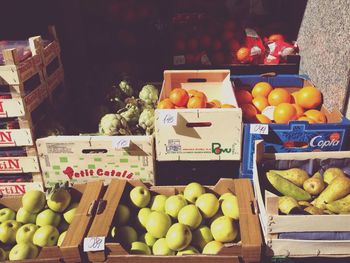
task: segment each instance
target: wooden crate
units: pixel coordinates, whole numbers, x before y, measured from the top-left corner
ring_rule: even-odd
[[[74,246],[78,247],[80,243],[72,242],[84,238],[84,229],[87,231],[89,219],[92,216],[86,214],[91,203],[98,199],[98,194],[101,190],[102,183],[96,182],[92,183],[75,185],[70,191],[72,198],[72,202],[79,202],[77,209],[72,222],[69,226],[64,240],[61,247],[56,246],[50,247],[43,247],[40,251],[38,258],[29,260],[22,260],[17,262],[29,263],[42,262],[60,262],[67,251],[71,251],[73,245]],[[0,204],[5,207],[8,207],[16,211],[22,206],[21,201],[22,195],[17,196],[5,197],[0,197]],[[77,262],[84,262],[77,254]],[[69,260],[64,262],[70,262]]]
[[[186,160],[240,160],[241,156],[242,122],[242,113],[240,108],[234,108],[216,109],[173,109],[169,110],[161,109],[156,109],[155,114],[156,155],[157,161]],[[234,93],[232,85],[230,81],[230,70],[210,70],[196,71],[190,70],[188,71],[164,71],[164,79],[162,89],[160,96],[160,100],[168,97],[172,89],[180,87],[187,90],[194,89],[205,92],[209,100],[218,99],[222,102],[238,106]]]
[[[279,238],[279,233],[301,232],[350,231],[350,224],[349,226],[350,215],[278,215],[278,197],[272,193],[266,190],[264,191],[265,199],[262,194],[263,186],[259,183],[264,176],[258,169],[259,165],[263,160],[270,159],[274,161],[283,160],[293,160],[294,162],[300,160],[325,159],[329,158],[340,159],[350,157],[350,151],[336,152],[288,153],[264,153],[264,146],[262,141],[256,142],[255,161],[253,172],[253,177],[255,192],[259,207],[259,215],[267,246],[267,254],[271,256],[304,257],[350,257],[350,240],[311,240],[289,239],[283,239]]]
[[[172,262],[237,262],[238,258],[243,258],[245,262],[259,262],[260,258],[262,239],[258,219],[252,208],[255,204],[253,190],[250,180],[242,179],[221,179],[215,186],[206,188],[219,194],[231,191],[237,195],[240,214],[240,218],[239,222],[240,228],[241,243],[237,243],[228,244],[220,251],[218,255],[192,255],[180,257],[172,256],[163,257],[130,255],[119,243],[106,243],[104,251],[87,252],[89,260],[93,262],[102,262],[106,260],[109,262],[163,262],[168,259]],[[132,186],[146,186],[140,181],[112,180],[105,193],[103,199],[105,203],[104,209],[97,213],[92,224],[87,237],[107,237],[109,233],[114,215],[119,202],[123,194],[128,194]],[[150,187],[151,192],[167,195],[173,195],[183,191],[184,186],[154,186]]]
[[[50,136],[52,137],[41,138],[36,141],[45,186],[51,186],[56,183],[68,181],[71,183],[79,183],[103,179],[107,183],[114,178],[140,179],[147,182],[154,182],[154,140],[153,136]]]

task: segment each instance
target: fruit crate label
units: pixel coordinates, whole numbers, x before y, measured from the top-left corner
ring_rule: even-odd
[[[1,100],[0,103],[0,118],[4,118],[15,117],[24,116],[25,114],[25,112],[22,100],[18,98],[19,99],[9,99]]]
[[[273,114],[275,107],[276,106],[267,106],[262,112],[262,114],[269,118],[270,120],[274,120]]]
[[[130,142],[131,142],[130,138],[127,138],[119,136],[112,139],[112,147],[115,149],[121,149],[130,147]]]
[[[40,172],[39,167],[38,160],[36,156],[30,156],[26,157],[12,157],[0,158],[0,173],[8,174],[11,173],[23,173],[36,172]]]
[[[99,237],[88,237],[84,238],[84,242],[83,247],[84,252],[95,251],[103,251],[105,248],[105,237],[103,236]]]
[[[38,190],[43,191],[43,185],[40,183],[36,182],[33,182],[29,183],[0,183],[0,195],[9,196],[11,196],[22,195],[31,190]]]
[[[177,112],[174,110],[161,110],[160,113],[160,118],[159,116],[162,125],[167,126],[176,126],[177,124]]]
[[[250,127],[250,133],[253,134],[261,134],[268,135],[269,131],[268,130],[268,125],[266,124],[251,124]]]
[[[33,145],[33,142],[30,129],[15,129],[11,130],[0,130],[0,147],[19,146],[29,146]]]

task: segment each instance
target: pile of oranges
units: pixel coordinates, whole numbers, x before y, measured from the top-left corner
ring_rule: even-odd
[[[274,122],[280,124],[286,124],[290,121],[295,120],[306,121],[310,123],[326,123],[327,119],[324,113],[318,110],[322,102],[322,96],[320,91],[313,86],[306,86],[295,92],[291,93],[285,88],[278,87],[274,88],[267,82],[258,82],[253,88],[251,92],[244,89],[238,89],[235,93],[239,106],[242,108],[243,116],[246,122],[259,123],[272,123],[272,120],[263,114],[269,109],[271,110]]]
[[[183,109],[188,108],[192,109],[203,108],[234,108],[234,106],[230,104],[223,104],[218,100],[208,101],[207,96],[203,92],[196,90],[187,90],[180,88],[175,88],[170,92],[169,97],[162,100],[158,103],[157,108],[160,109]]]

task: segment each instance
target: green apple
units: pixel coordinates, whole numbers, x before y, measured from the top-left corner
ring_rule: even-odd
[[[16,241],[18,244],[23,243],[32,243],[34,234],[39,227],[37,225],[33,224],[25,224],[19,228],[16,234]]]
[[[165,238],[160,238],[162,239],[158,239],[154,244],[152,248],[152,251],[154,255],[159,255],[166,256],[175,255],[175,251],[171,250],[168,246]]]
[[[12,209],[8,208],[4,208],[0,209],[0,223],[1,223],[7,220],[14,220],[16,216],[15,212]]]
[[[22,243],[14,246],[11,250],[9,254],[9,259],[10,261],[14,260],[35,259],[38,255],[38,248],[34,245],[31,243]]]
[[[186,205],[186,206],[182,208],[178,214],[178,222],[185,225],[189,226],[191,229],[195,229],[201,224],[202,220],[202,216],[199,210],[194,204],[189,204],[191,205]]]
[[[222,203],[222,201],[223,201],[227,198],[234,195],[234,194],[230,192],[227,192],[223,194],[219,197],[219,202]]]
[[[147,221],[146,228],[147,232],[149,232],[152,236],[156,238],[160,238],[165,237],[166,234],[171,225],[171,220],[169,216],[163,212],[153,211],[149,216]]]
[[[204,248],[202,252],[202,254],[218,254],[220,250],[221,250],[224,245],[221,242],[217,241],[214,240],[214,241],[209,242]]]
[[[119,228],[118,229],[116,233],[116,237],[119,242],[124,245],[130,245],[134,242],[137,241],[137,233],[133,227],[129,226],[123,226]]]
[[[199,251],[195,248],[191,246],[188,246],[188,247],[180,251],[178,251],[176,255],[178,256],[187,255],[195,254],[199,254]]]
[[[187,201],[191,203],[195,203],[198,197],[203,194],[205,193],[205,191],[204,187],[199,184],[200,183],[192,182],[185,187],[184,192],[184,196]]]
[[[48,207],[52,210],[56,212],[62,213],[69,205],[71,201],[71,196],[68,190],[61,188],[50,195],[49,196],[47,202]]]
[[[151,196],[149,191],[147,188],[140,186],[136,186],[138,187],[134,187],[130,192],[130,199],[133,204],[137,207],[141,208],[145,207],[149,204]]]
[[[59,232],[61,233],[67,230],[68,230],[69,226],[69,224],[63,219],[62,219],[58,227]]]
[[[133,242],[131,245],[130,253],[133,254],[150,255],[151,255],[151,250],[148,245],[142,242],[136,241],[137,242]]]
[[[16,241],[16,234],[18,230],[21,226],[22,224],[14,220],[9,220],[2,222],[0,226],[0,241],[6,244],[14,244]]]
[[[51,246],[55,246],[57,243],[59,237],[59,233],[56,227],[49,225],[45,225],[41,227],[34,233],[33,240],[34,245],[36,245],[40,247]]]
[[[117,227],[114,226],[111,228],[110,235],[112,238],[112,239],[116,240],[117,238]]]
[[[120,226],[125,225],[128,221],[130,217],[130,210],[126,205],[120,204],[119,204],[116,211],[115,220],[116,225]]]
[[[183,224],[179,223],[174,223],[169,229],[166,235],[166,241],[169,248],[173,250],[179,251],[184,249],[190,244],[192,239],[192,235],[191,231],[189,227]]]
[[[31,213],[37,213],[41,211],[45,206],[46,204],[46,200],[45,193],[41,191],[37,190],[32,190],[25,193],[22,198],[22,205],[24,209]]]
[[[68,231],[65,231],[61,233],[59,237],[57,242],[57,246],[59,246],[59,248],[62,244],[64,240],[65,236],[67,232]]]
[[[2,248],[0,248],[0,261],[5,261],[7,258],[7,252]]]
[[[61,215],[57,213],[50,209],[46,209],[38,214],[36,218],[36,225],[41,226],[50,225],[56,227],[58,226],[61,220]]]
[[[203,194],[197,198],[196,205],[198,207],[202,214],[204,218],[210,218],[214,216],[217,212],[219,208],[220,205],[218,200],[214,194],[210,193],[206,193],[204,194]]]
[[[167,199],[167,196],[163,195],[157,195],[152,197],[150,205],[151,210],[155,211],[164,212],[165,212],[165,203]]]
[[[227,196],[227,198],[221,202],[221,209],[224,215],[236,220],[240,219],[239,218],[239,214],[238,201],[236,196],[234,195],[230,195],[232,196]]]
[[[146,243],[149,247],[152,247],[156,241],[157,239],[153,237],[150,233],[146,232],[148,233],[145,233],[139,237],[139,241]]]
[[[200,226],[200,227],[196,229],[193,233],[192,238],[192,243],[190,243],[196,247],[198,247],[202,251],[206,244],[213,240],[213,237],[210,228],[207,226]]]
[[[213,236],[216,241],[223,242],[231,242],[237,237],[238,231],[238,230],[232,218],[231,218],[227,216],[223,216],[218,218],[211,224],[211,231]]]
[[[170,215],[172,218],[176,219],[178,216],[179,211],[185,206],[187,205],[187,202],[183,195],[178,194],[178,195],[171,196],[166,200],[165,205],[165,210],[166,214]]]
[[[16,221],[20,222],[24,224],[31,223],[35,224],[36,220],[36,218],[37,214],[34,214],[29,212],[22,207],[17,211],[16,217]]]
[[[137,218],[138,222],[142,227],[146,228],[147,223],[149,216],[152,212],[150,208],[148,208],[144,207],[146,208],[141,208],[138,213]]]
[[[71,224],[73,220],[75,214],[78,206],[80,204],[76,203],[72,203],[63,214],[63,216],[65,220],[68,224]]]

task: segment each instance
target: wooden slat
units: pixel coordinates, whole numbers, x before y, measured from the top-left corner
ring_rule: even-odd
[[[239,257],[229,256],[213,256],[209,255],[181,256],[176,257],[166,256],[153,256],[151,260],[149,256],[137,256],[129,255],[127,256],[109,256],[107,260],[108,263],[118,262],[135,263],[144,263],[148,262],[155,263],[162,263],[166,262],[173,263],[187,262],[194,263],[240,263]]]

